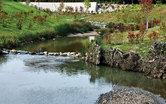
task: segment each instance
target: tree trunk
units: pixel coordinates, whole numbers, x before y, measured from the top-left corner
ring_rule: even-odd
[[[146,15],[146,28],[148,31],[149,19],[148,10],[147,8]]]
[[[148,31],[149,22],[149,18],[147,16],[146,28]]]

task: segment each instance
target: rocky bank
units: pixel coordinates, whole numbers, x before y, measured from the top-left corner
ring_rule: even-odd
[[[114,48],[110,48],[109,50],[105,52],[101,47],[96,44],[95,44],[94,48],[89,51],[86,56],[86,61],[92,63],[96,65],[107,65],[111,67],[118,68],[123,70],[130,71],[142,72],[154,78],[161,78],[165,79],[166,77],[166,42],[155,42],[153,46],[150,49],[146,58],[142,59],[139,54],[132,52],[125,53],[119,50]]]
[[[155,95],[147,91],[141,90],[143,89],[136,88],[130,87],[132,88],[127,87],[113,86],[114,91],[111,91],[105,94],[101,94],[101,95],[96,103],[97,104],[166,104],[165,100],[157,95]]]

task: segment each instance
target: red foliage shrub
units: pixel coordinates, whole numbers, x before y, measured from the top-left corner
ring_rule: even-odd
[[[34,16],[33,19],[34,21],[37,20],[38,16]]]
[[[29,13],[33,14],[34,12],[32,9]]]
[[[5,11],[1,11],[0,16],[0,22],[2,22],[2,26],[5,27],[7,27],[8,21],[7,23],[7,19],[8,13]]]
[[[106,35],[103,37],[105,44],[111,44],[112,36],[112,34],[108,34],[110,35]]]
[[[80,7],[80,11],[82,14],[83,10],[83,7],[81,5]]]
[[[128,37],[129,42],[133,43],[133,41],[134,41],[136,37],[133,31],[129,31],[128,34],[127,39]]]
[[[143,42],[143,39],[146,33],[146,23],[142,23],[139,30],[139,35]]]
[[[47,17],[47,15],[43,15],[43,18],[46,19]]]
[[[149,32],[148,37],[150,42],[152,45],[154,41],[155,42],[158,38],[158,34],[159,35],[156,31],[154,31],[150,33]]]
[[[78,12],[78,7],[75,7],[75,12]]]
[[[73,10],[73,7],[69,7],[69,11],[72,12],[73,12],[74,8]]]

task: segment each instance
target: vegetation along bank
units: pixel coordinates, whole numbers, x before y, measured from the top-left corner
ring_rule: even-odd
[[[131,71],[142,72],[151,77],[156,78],[161,78],[165,79],[166,77],[166,21],[165,23],[166,17],[166,11],[165,13],[166,8],[165,5],[151,5],[151,9],[148,13],[148,17],[149,21],[147,26],[147,19],[146,15],[147,15],[139,5],[133,5],[120,10],[115,11],[111,13],[111,15],[107,13],[102,14],[98,14],[87,16],[87,20],[92,22],[90,23],[97,23],[106,24],[106,28],[102,28],[97,30],[100,35],[89,47],[86,55],[85,56],[86,61],[90,62],[97,65],[106,65],[124,70],[129,71]],[[148,25],[148,30],[147,28]]]
[[[18,2],[15,2],[11,0],[2,0],[4,1],[0,2],[1,7],[0,14],[0,49],[4,48],[8,48],[11,49],[15,47],[29,43],[46,40],[53,39],[53,38],[66,36],[71,33],[82,33],[93,30],[93,27],[88,23],[77,21],[79,19],[85,15],[83,14],[68,12],[62,13],[60,12],[55,14],[55,13],[49,10],[39,10],[22,4]]]

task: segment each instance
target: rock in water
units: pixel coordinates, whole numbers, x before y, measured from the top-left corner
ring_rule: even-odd
[[[10,52],[14,54],[17,54],[17,50],[13,49],[10,51]]]
[[[85,58],[87,62],[94,63],[92,64],[98,65],[102,64],[102,59],[101,61],[102,57],[102,50],[100,46],[96,45],[95,46],[95,47],[87,53],[86,58]]]
[[[133,88],[123,87],[115,86],[119,88],[117,88],[113,91],[101,95],[96,103],[97,104],[165,104],[165,100],[162,98],[147,91],[145,91],[141,89],[137,88]]]

